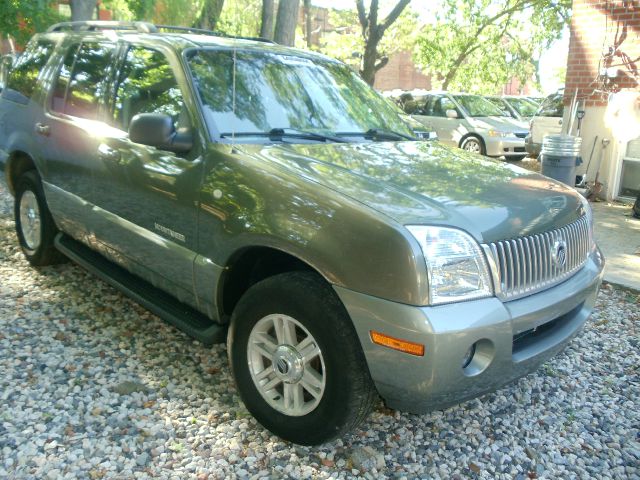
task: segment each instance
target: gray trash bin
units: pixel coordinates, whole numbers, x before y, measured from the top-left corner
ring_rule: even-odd
[[[548,135],[543,138],[543,143],[540,156],[542,174],[549,177],[564,183],[572,187],[576,185],[576,167],[583,163],[580,156],[581,138],[567,135]]]

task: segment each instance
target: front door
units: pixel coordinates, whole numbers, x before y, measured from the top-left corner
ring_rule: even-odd
[[[96,235],[105,253],[123,264],[130,270],[176,296],[182,301],[196,306],[193,284],[193,264],[197,242],[197,219],[198,195],[202,172],[199,145],[183,155],[132,142],[127,134],[132,118],[138,113],[160,113],[168,115],[173,119],[176,129],[188,132],[192,131],[193,119],[184,102],[183,89],[179,85],[174,72],[178,67],[177,61],[161,51],[143,46],[127,45],[113,83],[110,122],[113,128],[98,146],[99,170],[96,175],[96,205],[102,222],[96,230]]]

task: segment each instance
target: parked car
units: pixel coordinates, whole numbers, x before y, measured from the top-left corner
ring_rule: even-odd
[[[26,259],[36,267],[58,262],[64,254],[203,343],[226,342],[230,364],[241,400],[260,423],[280,437],[302,444],[317,444],[341,435],[362,423],[380,394],[390,408],[422,413],[475,397],[531,372],[566,346],[581,329],[593,309],[605,263],[592,237],[592,219],[588,203],[572,189],[537,174],[432,142],[417,141],[395,111],[346,65],[318,54],[256,40],[196,34],[190,29],[121,22],[75,22],[53,25],[47,33],[33,37],[0,96],[0,154],[9,190],[15,197],[15,223],[18,241]],[[480,98],[433,96],[444,113],[491,112]],[[472,120],[490,130],[504,124],[484,117]]]
[[[539,106],[525,97],[507,96],[500,97],[498,96],[487,96],[486,98],[497,107],[503,110],[515,119],[522,122],[529,122],[535,113]]]
[[[435,130],[440,141],[447,144],[459,147],[467,151],[493,157],[504,157],[510,160],[522,160],[525,156],[524,139],[528,133],[526,124],[513,119],[510,115],[481,96],[466,94],[453,94],[444,92],[426,94],[404,103],[406,112],[429,128]]]
[[[558,92],[548,96],[541,105],[531,120],[528,134],[525,141],[527,152],[535,157],[539,156],[542,145],[542,139],[547,135],[562,133],[562,121],[564,108],[563,105],[563,92]]]

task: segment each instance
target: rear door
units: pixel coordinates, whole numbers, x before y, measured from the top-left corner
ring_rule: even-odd
[[[196,145],[188,152],[180,154],[133,142],[129,139],[128,130],[134,115],[145,113],[162,113],[171,117],[177,130],[190,134],[194,132],[194,113],[185,100],[185,93],[188,89],[177,57],[172,51],[143,45],[124,44],[122,55],[109,94],[109,121],[111,128],[102,136],[100,144],[95,146],[98,156],[96,179],[96,209],[102,221],[96,228],[96,236],[107,255],[114,257],[130,270],[176,296],[182,301],[195,306],[193,291],[193,264],[197,242],[197,225],[198,195],[202,176],[201,145]]]
[[[457,147],[460,137],[459,132],[461,124],[464,120],[462,113],[457,107],[452,100],[445,95],[427,95],[423,108],[413,115],[416,119],[427,125],[430,125],[436,132],[440,141]],[[453,110],[457,112],[459,118],[448,118],[446,114],[447,110]]]
[[[107,79],[113,67],[116,47],[114,43],[97,37],[83,40],[68,41],[62,46],[64,50],[61,63],[57,67],[45,105],[35,122],[35,133],[41,145],[45,164],[44,185],[51,210],[64,231],[87,243],[91,243],[91,233],[95,226],[91,208],[96,196],[93,179],[97,165],[97,149],[100,137],[109,127],[101,118],[104,105],[103,100]]]

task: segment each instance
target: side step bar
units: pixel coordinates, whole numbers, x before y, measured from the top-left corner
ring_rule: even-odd
[[[72,260],[139,303],[161,318],[207,346],[217,343],[224,343],[226,339],[226,326],[215,323],[204,315],[189,306],[178,301],[149,283],[130,273],[81,243],[60,232],[55,239],[55,247]]]

